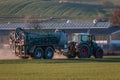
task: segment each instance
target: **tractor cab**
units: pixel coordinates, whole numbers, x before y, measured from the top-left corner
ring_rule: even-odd
[[[77,43],[78,44],[83,44],[83,43],[87,44],[91,47],[93,48],[98,46],[95,39],[95,35],[94,35],[87,33],[74,33],[73,36],[73,40],[72,41]]]
[[[95,36],[87,33],[74,33],[72,38],[73,40],[71,41],[76,42],[80,42],[78,43],[83,42],[94,42],[95,40]]]

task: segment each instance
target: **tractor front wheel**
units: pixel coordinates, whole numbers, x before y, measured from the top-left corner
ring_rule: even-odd
[[[85,44],[81,44],[79,48],[78,57],[81,58],[89,58],[91,55],[91,50],[89,46],[90,45]]]

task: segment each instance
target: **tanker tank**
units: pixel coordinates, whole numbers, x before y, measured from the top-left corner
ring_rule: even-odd
[[[48,32],[50,31],[45,32],[45,30],[24,30],[20,28],[17,28],[15,31],[16,38],[15,47],[15,54],[18,55],[23,56],[30,55],[32,57],[42,59],[40,58],[50,59],[52,58],[56,49],[58,49],[63,50],[67,48],[67,35],[62,31],[54,31]]]

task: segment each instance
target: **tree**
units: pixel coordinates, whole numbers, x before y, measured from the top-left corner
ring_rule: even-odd
[[[113,25],[120,26],[120,8],[117,9],[112,13],[110,21]]]
[[[97,19],[98,22],[107,22],[108,20],[108,18],[103,14],[98,14]]]
[[[106,0],[108,1],[103,1],[103,5],[106,6],[114,6],[114,3],[110,1]]]

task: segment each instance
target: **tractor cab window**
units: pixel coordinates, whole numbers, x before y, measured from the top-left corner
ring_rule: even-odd
[[[87,35],[82,35],[81,37],[81,41],[87,42],[88,40],[89,42],[89,36]]]
[[[91,35],[82,35],[81,37],[81,41],[87,42],[91,42],[95,41],[95,36]]]
[[[78,42],[80,41],[80,37],[78,35],[74,35],[73,38],[73,40],[71,41]]]

